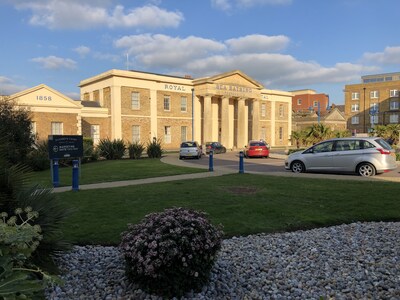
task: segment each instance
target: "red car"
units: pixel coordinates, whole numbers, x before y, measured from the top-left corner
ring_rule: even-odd
[[[269,145],[265,141],[261,141],[253,140],[251,141],[249,141],[248,145],[246,147],[244,155],[248,158],[253,157],[263,157],[268,158],[269,156]]]

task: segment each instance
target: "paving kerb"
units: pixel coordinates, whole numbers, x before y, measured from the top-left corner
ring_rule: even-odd
[[[201,173],[184,174],[180,175],[157,177],[141,179],[120,181],[109,182],[81,185],[79,186],[79,190],[87,190],[120,187],[155,183],[172,181],[205,178],[239,173],[237,170],[221,167],[215,167],[214,165],[213,171]],[[339,180],[347,180],[370,181],[383,182],[381,181],[400,182],[400,177],[381,177],[377,176],[373,177],[365,177],[350,175],[346,176],[333,174],[325,174],[303,173],[299,174],[288,171],[276,172],[252,172],[244,170],[245,173],[251,174],[286,177],[299,178],[319,178]],[[160,159],[164,163],[180,166],[205,169],[210,168],[208,166],[192,164],[188,161],[179,160],[175,155],[168,154]],[[54,188],[52,192],[57,193],[64,192],[73,190],[71,186]],[[269,158],[276,159],[285,159],[287,156],[283,154],[271,153]]]

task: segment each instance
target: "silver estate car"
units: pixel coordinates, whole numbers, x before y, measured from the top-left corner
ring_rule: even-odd
[[[202,148],[197,141],[186,141],[181,143],[180,148],[179,155],[179,159],[188,158],[188,157],[192,158],[196,158],[198,159],[202,157]]]
[[[309,171],[320,172],[328,172],[357,173],[362,176],[373,176],[380,173],[388,172],[397,168],[395,152],[387,142],[381,138],[377,137],[351,137],[347,138],[337,138],[323,141],[303,151],[296,152],[289,155],[285,162],[285,169],[290,170],[296,173],[300,173]]]

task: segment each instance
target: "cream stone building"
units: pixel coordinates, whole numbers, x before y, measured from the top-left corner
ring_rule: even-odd
[[[157,138],[162,140],[165,149],[177,149],[182,140],[196,140],[203,144],[209,141],[219,141],[229,149],[242,149],[250,139],[263,139],[267,141],[273,146],[288,146],[291,126],[291,100],[292,94],[288,92],[265,89],[261,84],[240,71],[233,71],[214,76],[196,79],[189,77],[178,77],[135,71],[111,70],[81,81],[79,85],[81,92],[81,97],[87,105],[94,102],[98,107],[107,108],[109,113],[108,124],[97,124],[95,119],[84,119],[88,123],[81,129],[85,131],[87,126],[97,125],[101,133],[101,125],[110,128],[108,137],[112,139],[123,139],[129,142],[139,141],[144,142]],[[99,138],[106,137],[102,133]]]
[[[122,139],[126,142],[138,141],[145,144],[155,138],[162,141],[164,150],[177,149],[183,140],[196,140],[203,144],[210,141],[219,141],[228,149],[242,149],[250,139],[264,139],[272,146],[288,146],[292,125],[292,93],[283,91],[265,89],[261,84],[240,71],[233,71],[214,76],[196,79],[189,77],[179,77],[135,71],[110,70],[82,81],[79,85],[82,100],[76,101],[43,84],[9,96],[20,106],[29,108],[32,113],[32,128],[40,139],[47,139],[49,135],[59,134],[72,135],[77,134],[93,138],[96,145],[100,139]]]

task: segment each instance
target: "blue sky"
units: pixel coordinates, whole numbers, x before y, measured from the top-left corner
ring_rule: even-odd
[[[11,94],[43,83],[75,99],[79,99],[79,81],[112,69],[128,69],[198,78],[239,69],[268,88],[288,91],[309,88],[329,94],[331,103],[344,104],[343,88],[345,84],[359,83],[361,75],[376,74],[400,71],[400,0],[175,0],[131,1],[97,0],[0,0],[0,31],[1,35],[0,58],[0,94]]]

